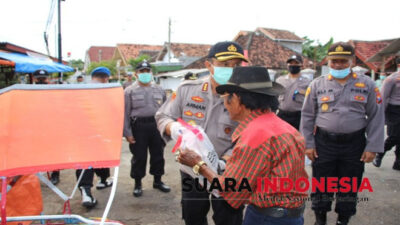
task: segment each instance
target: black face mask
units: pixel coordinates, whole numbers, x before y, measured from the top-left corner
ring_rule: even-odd
[[[47,83],[45,79],[41,79],[39,78],[37,82],[34,83],[37,84],[48,84],[48,81]]]
[[[289,67],[288,65],[289,72],[292,74],[298,74],[300,71],[301,66],[294,65],[290,65]]]

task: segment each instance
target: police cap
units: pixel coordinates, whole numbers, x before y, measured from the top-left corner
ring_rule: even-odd
[[[349,59],[353,57],[354,55],[354,48],[351,44],[344,42],[338,42],[333,44],[332,44],[328,50],[328,54],[327,59]]]
[[[226,61],[228,60],[237,58],[245,61],[248,62],[248,60],[244,55],[243,49],[238,43],[229,41],[224,41],[226,42],[221,42],[217,43],[213,46],[210,49],[207,57],[210,58],[215,58],[219,61]]]
[[[138,64],[135,69],[136,71],[140,71],[144,69],[148,69],[151,70],[151,66],[150,63],[149,63],[145,60],[144,60]]]
[[[40,77],[48,77],[49,75],[49,74],[46,70],[40,69],[38,70],[37,70],[33,72],[33,76],[37,78]]]
[[[290,61],[294,60],[301,64],[303,63],[303,61],[302,56],[301,56],[297,54],[295,54],[291,55],[287,60],[286,63],[290,63]]]
[[[99,67],[95,68],[91,73],[91,76],[105,76],[103,75],[110,76],[111,74],[111,73],[109,69],[105,67]]]

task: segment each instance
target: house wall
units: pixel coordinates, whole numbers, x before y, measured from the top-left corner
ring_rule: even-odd
[[[169,89],[176,91],[177,87],[179,86],[182,81],[182,79],[181,77],[177,78],[173,77],[169,77],[165,79],[160,78],[162,79],[158,80],[160,81],[160,85],[164,90]]]

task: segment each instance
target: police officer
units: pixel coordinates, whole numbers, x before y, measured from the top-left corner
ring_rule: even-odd
[[[329,74],[313,80],[307,90],[304,104],[302,110],[300,130],[306,139],[306,154],[312,161],[312,176],[318,180],[322,178],[333,177],[341,178],[346,177],[352,178],[356,176],[358,188],[361,182],[365,163],[372,162],[376,153],[383,151],[384,118],[383,109],[380,105],[382,101],[379,90],[368,76],[355,74],[350,69],[354,61],[354,48],[348,43],[340,42],[334,44],[329,48],[327,57],[329,70]],[[337,224],[348,224],[350,217],[356,213],[357,192],[343,192],[336,192],[336,206],[335,210],[338,215]],[[315,212],[317,225],[326,224],[326,213],[331,210],[332,197],[334,193],[322,192],[318,190],[311,194],[312,200],[312,208]],[[353,185],[352,180],[349,184]]]
[[[384,80],[382,88],[382,95],[386,121],[387,129],[387,133],[388,137],[385,141],[383,153],[378,153],[376,157],[373,162],[376,167],[380,167],[383,158],[386,152],[390,150],[394,146],[396,146],[395,154],[396,158],[392,168],[395,170],[400,170],[400,88],[400,71],[392,74]],[[400,57],[396,61],[400,69]]]
[[[36,84],[49,84],[49,74],[46,70],[42,69],[40,69],[33,72],[33,83]],[[50,175],[50,180],[52,184],[56,185],[59,183],[60,179],[60,171],[52,171]]]
[[[112,180],[109,180],[110,174],[110,168],[97,168],[95,169],[86,169],[83,174],[81,180],[78,185],[82,195],[82,205],[88,209],[93,208],[97,203],[97,199],[91,194],[91,189],[93,185],[94,173],[101,178],[96,186],[96,189],[103,189],[112,186]],[[110,70],[105,67],[98,67],[91,71],[91,83],[108,83],[109,78],[111,74]],[[76,172],[76,176],[77,180],[78,180],[83,170],[79,169]]]
[[[127,80],[122,84],[123,88],[124,89],[125,89],[133,83],[132,76],[134,75],[130,72],[129,72],[126,77],[127,77]]]
[[[83,84],[84,83],[84,79],[82,75],[78,75],[80,76],[77,76],[77,82],[76,80],[77,84]]]
[[[165,144],[159,133],[154,116],[156,112],[166,99],[166,95],[162,88],[155,84],[152,80],[151,66],[147,61],[143,61],[136,66],[136,82],[125,89],[125,112],[124,135],[129,143],[130,150],[133,155],[131,162],[131,171],[130,175],[135,181],[135,185],[133,194],[136,198],[142,195],[142,185],[141,181],[146,173],[147,149],[149,149],[150,155],[150,172],[154,177],[153,187],[163,192],[170,192],[170,187],[163,183],[161,178],[164,173],[164,166],[165,162],[163,152]]]
[[[157,112],[156,117],[157,122],[160,132],[166,140],[172,139],[176,141],[180,133],[184,128],[176,120],[181,118],[190,124],[201,126],[210,139],[221,161],[221,165],[231,156],[232,150],[231,135],[238,123],[231,120],[228,112],[224,106],[223,101],[216,92],[216,86],[226,84],[232,75],[233,67],[239,66],[242,62],[248,60],[244,57],[242,48],[238,43],[226,41],[215,44],[209,51],[205,65],[209,70],[211,75],[202,79],[184,81],[178,88],[176,92],[162,108]],[[207,214],[210,208],[210,195],[207,191],[201,192],[194,189],[189,192],[182,189],[182,216],[186,225],[202,224],[207,224]],[[241,224],[243,215],[243,207],[236,209],[233,208],[223,200],[212,195],[212,205],[214,213],[213,217],[215,224]],[[182,181],[189,182],[193,185],[195,181],[187,174],[181,171],[181,177]]]
[[[300,73],[303,64],[303,60],[301,56],[296,53],[288,58],[286,62],[289,72],[290,73],[284,76],[281,76],[275,81],[285,87],[285,93],[279,96],[279,109],[278,116],[290,124],[298,130],[299,128],[301,116],[301,109],[303,104],[304,98],[305,93],[308,86],[311,81],[305,77],[302,77]]]

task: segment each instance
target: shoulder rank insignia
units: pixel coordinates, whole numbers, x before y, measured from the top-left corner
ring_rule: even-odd
[[[176,98],[176,92],[173,92],[171,96],[171,100],[175,100]]]
[[[356,82],[354,86],[357,87],[361,88],[365,88],[366,85],[364,84],[366,83],[358,82],[357,83]]]
[[[330,82],[333,78],[333,77],[330,73],[327,77],[327,78]]]
[[[191,99],[196,102],[200,103],[204,102],[204,99],[198,96],[192,96]]]
[[[354,79],[357,79],[358,75],[355,73],[353,73],[352,76]]]
[[[208,82],[207,82],[203,84],[202,89],[203,92],[207,92],[208,90]]]

